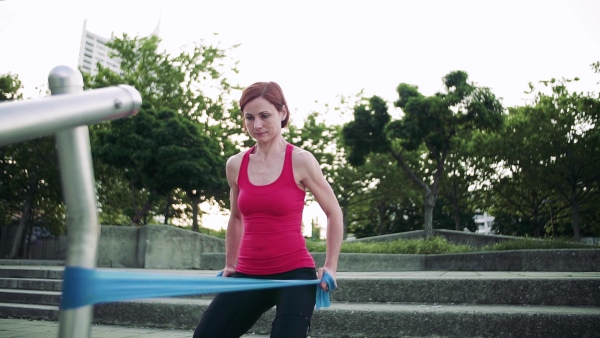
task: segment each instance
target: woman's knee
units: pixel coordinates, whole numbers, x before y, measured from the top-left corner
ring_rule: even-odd
[[[305,315],[301,313],[285,313],[281,314],[277,314],[272,326],[271,334],[271,338],[306,338],[310,329],[310,315]]]

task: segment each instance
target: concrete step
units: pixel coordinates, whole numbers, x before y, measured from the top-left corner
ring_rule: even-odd
[[[550,273],[520,273],[506,274],[459,272],[448,273],[439,272],[428,275],[421,273],[411,276],[407,274],[388,274],[380,273],[374,276],[367,273],[353,273],[347,277],[342,274],[338,277],[339,288],[331,295],[332,301],[349,302],[381,302],[467,304],[526,305],[555,305],[600,306],[600,274],[578,273],[578,277],[561,275]]]
[[[49,305],[29,304],[0,303],[0,318],[16,318],[46,320],[57,321],[59,317],[59,310],[58,306]]]
[[[64,267],[60,266],[30,266],[26,265],[20,266],[16,266],[0,265],[0,278],[23,278],[46,279],[62,279],[63,277]]]
[[[586,338],[597,337],[600,330],[600,312],[599,308],[558,306],[482,305],[451,305],[390,303],[386,304],[368,303],[333,303],[330,308],[316,311],[313,316],[311,337],[333,338],[378,337],[444,337],[448,338],[519,337],[544,337],[553,338],[576,337]],[[202,313],[211,300],[203,299],[179,299],[168,298],[104,304],[95,306],[93,324],[185,330],[193,330]],[[58,307],[50,306],[0,303],[0,318],[22,318],[51,320],[58,321]],[[268,334],[275,310],[270,310],[250,329],[249,334]]]
[[[565,305],[600,306],[600,273],[579,272],[571,273],[529,272],[470,272],[420,271],[422,272],[337,273],[339,288],[332,295],[332,300],[342,302],[381,302],[469,304],[542,305]],[[47,291],[62,291],[62,281],[54,279],[22,278],[0,278],[0,289]],[[188,271],[177,272],[184,274],[195,274],[205,276],[215,275],[213,271]],[[22,296],[33,302],[35,294]],[[10,301],[0,293],[0,301]],[[210,294],[201,298],[213,298]]]
[[[56,260],[34,259],[0,259],[0,266],[6,265],[7,266],[37,266],[35,267],[44,266],[50,267],[57,266],[65,266],[65,260]]]
[[[5,289],[35,290],[54,291],[62,291],[62,280],[52,279],[25,278],[0,278],[0,288]]]
[[[322,337],[427,337],[435,336],[455,337],[593,337],[600,332],[600,309],[588,307],[560,306],[484,305],[459,305],[384,303],[339,303],[332,303],[331,308],[316,311],[313,318],[311,336]],[[95,307],[94,321],[99,324],[186,329],[193,329],[202,313],[209,304],[210,300],[189,298],[185,299],[168,298],[104,304]],[[251,332],[259,334],[267,334],[274,316],[274,310],[270,310],[256,323]]]
[[[61,293],[60,291],[46,291],[30,290],[8,289],[0,289],[0,301],[8,303],[33,304],[47,305],[51,305],[58,306],[60,301]]]

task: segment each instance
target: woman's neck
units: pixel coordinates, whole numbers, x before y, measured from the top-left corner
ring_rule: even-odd
[[[281,136],[280,136],[270,141],[263,143],[256,143],[255,148],[253,154],[264,160],[266,160],[274,155],[279,153],[283,151],[284,153],[288,142]]]

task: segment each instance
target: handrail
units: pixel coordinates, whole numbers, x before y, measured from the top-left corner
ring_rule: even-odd
[[[14,101],[0,104],[0,146],[18,142],[33,138],[54,134],[62,130],[73,128],[77,126],[94,124],[102,121],[116,119],[136,114],[140,107],[142,99],[138,91],[129,85],[121,85],[119,86],[90,90],[79,93],[58,95],[30,101]]]
[[[126,85],[83,91],[83,78],[80,72],[65,66],[57,66],[50,73],[48,79],[52,97],[29,101],[13,102],[0,104],[0,146],[27,140],[33,138],[54,134],[58,153],[63,194],[67,211],[67,240],[66,267],[95,268],[97,263],[97,250],[100,228],[97,211],[97,201],[88,126],[93,123],[135,115],[141,107],[142,100],[140,94],[135,88]],[[90,338],[93,313],[93,305],[70,310],[60,310],[58,337],[63,338]]]

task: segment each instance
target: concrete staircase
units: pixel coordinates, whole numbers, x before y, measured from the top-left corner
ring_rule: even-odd
[[[339,289],[332,294],[333,307],[315,312],[310,337],[317,337],[513,337],[600,337],[600,272],[514,272],[492,271],[394,271],[388,272],[338,272]],[[62,283],[63,266],[0,265],[0,317],[40,319],[58,321],[58,305]],[[94,322],[99,324],[186,329],[193,329],[210,300],[211,296],[150,299],[95,305]],[[271,310],[250,330],[258,334],[268,334],[273,315]],[[172,273],[188,273],[212,276],[214,271],[178,271]]]

